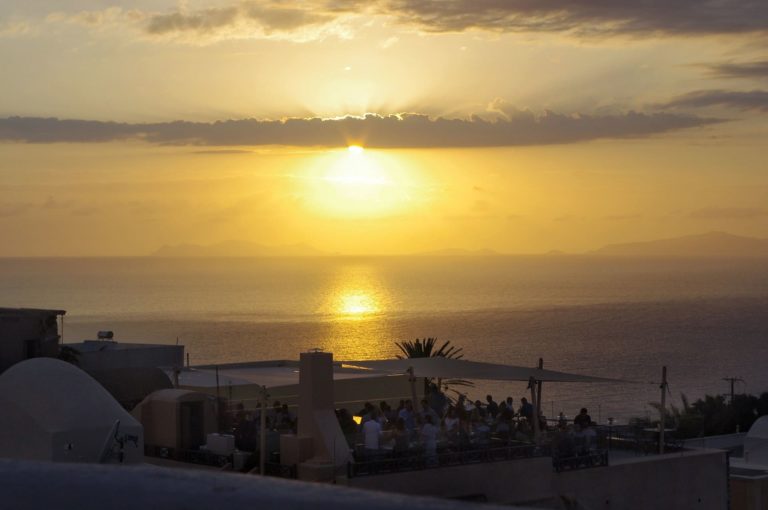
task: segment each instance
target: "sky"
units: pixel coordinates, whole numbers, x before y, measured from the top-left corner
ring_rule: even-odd
[[[717,231],[768,238],[768,2],[760,0],[382,0],[240,0],[191,1],[10,0],[0,3],[0,256],[101,256],[146,255],[165,245],[243,240],[270,246],[305,244],[335,254],[401,254],[449,248],[490,249],[505,253],[584,252],[603,245]]]

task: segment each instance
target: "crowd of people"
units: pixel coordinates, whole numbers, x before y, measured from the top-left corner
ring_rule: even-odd
[[[337,411],[340,424],[352,448],[367,459],[375,459],[390,455],[397,457],[411,454],[417,451],[422,452],[430,459],[435,459],[439,445],[452,450],[468,450],[522,443],[531,443],[533,439],[534,406],[523,396],[517,406],[512,396],[498,402],[491,395],[487,395],[484,402],[477,400],[473,402],[460,394],[456,401],[450,401],[434,384],[428,388],[424,399],[415,406],[411,400],[401,400],[397,408],[393,408],[383,401],[376,406],[368,402],[354,415],[345,409]],[[586,430],[592,426],[591,419],[584,409],[572,425],[568,423],[558,427],[561,434],[575,428]],[[539,416],[541,431],[548,430],[547,421],[543,416]]]
[[[552,445],[554,454],[559,457],[571,457],[586,454],[595,446],[597,439],[597,433],[595,425],[586,408],[582,408],[571,424],[561,413],[558,421],[558,425],[552,436]]]
[[[260,411],[247,411],[243,404],[239,403],[236,407],[232,422],[232,429],[237,448],[246,451],[254,451],[258,449],[260,418]],[[279,435],[286,433],[296,433],[297,419],[289,409],[287,404],[276,401],[266,414],[265,420],[268,440],[270,451],[275,448],[275,444],[279,444]]]
[[[436,461],[438,447],[454,450],[468,450],[533,442],[534,406],[523,396],[517,405],[512,396],[498,402],[491,395],[487,395],[484,402],[480,400],[471,401],[464,394],[452,401],[433,384],[428,387],[424,398],[416,405],[410,400],[401,400],[396,408],[383,401],[376,405],[368,402],[354,414],[343,408],[336,411],[340,426],[353,450],[365,459],[376,459],[388,456],[407,456],[419,452],[424,454],[430,462]],[[550,431],[553,444],[566,451],[593,444],[596,436],[593,422],[586,409],[582,409],[572,422],[561,413],[553,427],[549,427],[544,416],[538,416],[541,431]],[[238,449],[250,451],[258,449],[260,420],[259,411],[251,412],[239,404],[235,410],[233,428]],[[297,421],[287,405],[276,401],[268,411],[265,419],[269,442],[279,441],[279,434],[296,432]]]

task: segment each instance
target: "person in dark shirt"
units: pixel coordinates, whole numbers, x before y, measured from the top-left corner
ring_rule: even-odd
[[[591,417],[588,413],[587,408],[582,408],[579,414],[574,419],[574,424],[578,426],[582,429],[585,429],[591,425],[592,421]]]
[[[527,419],[529,423],[532,423],[533,413],[533,407],[524,396],[521,400],[521,405],[518,411],[519,415]]]
[[[499,407],[497,403],[493,399],[490,394],[486,396],[487,403],[486,408],[489,415],[495,420],[499,411]]]

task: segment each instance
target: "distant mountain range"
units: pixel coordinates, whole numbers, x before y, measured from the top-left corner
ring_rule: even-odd
[[[703,234],[640,242],[610,244],[585,254],[603,256],[666,257],[768,257],[768,239],[764,239],[741,236],[720,232],[711,232]],[[268,246],[250,242],[233,240],[207,245],[190,244],[168,245],[162,247],[150,255],[157,257],[298,257],[329,256],[338,254],[323,251],[304,244]],[[509,255],[489,249],[470,250],[464,249],[449,248],[414,253],[410,256],[442,256],[451,257],[474,256],[494,256]],[[563,252],[554,250],[542,255],[553,256],[568,256]]]
[[[474,250],[451,248],[445,248],[447,249],[442,249],[413,253],[414,256],[492,256],[503,255],[505,254],[489,249],[482,249]]]
[[[678,237],[653,241],[611,244],[588,253],[594,255],[623,256],[639,256],[704,257],[768,257],[768,239],[764,239],[741,236],[720,232],[710,232],[703,234]]]
[[[165,245],[150,255],[157,257],[294,257],[327,255],[329,254],[306,245],[302,244],[275,246],[267,246],[245,241],[230,240],[208,245],[189,244]]]

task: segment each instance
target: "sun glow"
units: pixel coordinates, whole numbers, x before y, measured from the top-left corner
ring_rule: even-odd
[[[331,151],[318,158],[317,163],[308,169],[306,197],[309,205],[318,212],[332,216],[345,217],[380,217],[402,212],[410,205],[415,185],[413,176],[414,172],[406,172],[402,161],[397,160],[383,151],[366,150],[362,146],[352,145],[343,150]]]

